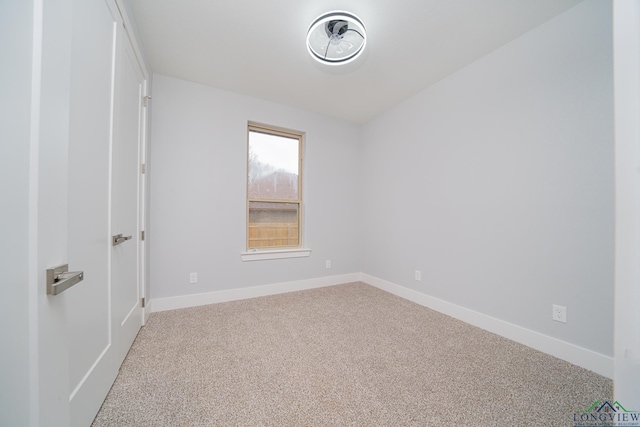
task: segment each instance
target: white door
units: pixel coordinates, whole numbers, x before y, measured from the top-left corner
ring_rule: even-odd
[[[109,224],[110,200],[110,154],[113,137],[112,120],[115,69],[118,39],[122,38],[120,18],[112,1],[98,0],[74,0],[73,5],[73,16],[71,58],[71,84],[69,118],[68,227],[68,257],[70,269],[84,270],[84,280],[56,297],[65,299],[68,331],[69,395],[70,426],[86,426],[90,424],[116,377],[119,365],[116,364],[117,344],[113,339],[112,329],[111,284],[109,278],[109,253],[111,249]]]
[[[141,289],[139,284],[140,272],[140,226],[139,222],[141,206],[141,148],[143,113],[144,77],[129,39],[126,35],[122,39],[119,69],[116,81],[115,137],[113,145],[112,168],[113,174],[111,231],[113,235],[121,235],[120,242],[112,246],[112,276],[114,331],[118,339],[117,362],[119,366],[126,355],[142,324]]]
[[[37,336],[38,426],[90,426],[117,374],[120,364],[141,324],[138,271],[139,254],[135,248],[139,243],[138,222],[139,198],[138,171],[140,140],[140,67],[132,68],[132,51],[115,0],[61,0],[55,3],[43,2],[42,44],[34,47],[36,54],[41,53],[41,78],[36,86],[38,113],[37,192],[38,215],[36,228],[38,271]],[[66,263],[71,271],[83,271],[85,280],[57,295],[45,295],[44,269]],[[112,234],[132,235],[132,239],[113,247]]]

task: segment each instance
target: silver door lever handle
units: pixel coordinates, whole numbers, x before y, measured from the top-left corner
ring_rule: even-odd
[[[132,239],[132,238],[131,234],[130,236],[123,237],[123,234],[119,234],[112,236],[112,245],[115,246],[120,244],[128,240]]]
[[[46,275],[47,295],[57,295],[83,280],[85,274],[81,271],[77,272],[69,272],[67,264],[50,268],[46,270]]]

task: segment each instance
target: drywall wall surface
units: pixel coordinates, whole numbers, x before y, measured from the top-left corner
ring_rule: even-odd
[[[0,147],[0,208],[1,216],[0,263],[3,273],[3,293],[0,299],[0,341],[3,347],[0,368],[0,425],[30,425],[30,379],[29,256],[29,211],[31,86],[33,45],[33,2],[21,1],[2,3],[0,14],[0,53],[4,64],[12,64],[2,69],[0,83],[0,128],[3,132]]]
[[[154,78],[151,157],[153,171],[151,175],[150,238],[151,299],[317,278],[360,271],[358,232],[359,215],[356,200],[359,190],[360,127],[312,113],[156,74]],[[248,120],[305,132],[303,171],[303,246],[312,250],[310,257],[242,262],[240,253],[246,250],[246,208],[247,128]],[[198,272],[198,284],[189,284],[190,272]],[[326,268],[325,260],[331,260],[331,269]]]
[[[613,349],[614,179],[612,42],[611,3],[589,0],[580,4],[427,89],[370,122],[363,128],[363,218],[362,247],[363,272],[609,356]],[[567,307],[567,324],[552,321],[552,303]],[[414,279],[414,270],[421,271],[421,282]]]

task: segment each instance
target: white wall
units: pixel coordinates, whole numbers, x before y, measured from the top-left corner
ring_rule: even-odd
[[[614,226],[613,99],[611,2],[587,0],[427,89],[365,125],[363,140],[363,238],[361,246],[364,272],[371,275],[609,356],[613,354],[613,304]],[[551,307],[553,303],[567,306],[568,324],[551,321]],[[414,281],[414,270],[422,270],[422,282]]]
[[[360,218],[358,208],[359,182],[360,127],[304,111],[160,75],[154,75],[151,159],[153,170],[151,175],[150,230],[151,295],[153,299],[309,279],[361,271],[357,229]],[[247,124],[249,120],[306,132],[303,172],[304,222],[304,246],[313,250],[309,258],[241,262],[240,253],[246,250],[246,180]],[[198,284],[189,284],[189,272],[198,272]],[[329,258],[333,267],[327,271],[324,263]]]
[[[2,132],[0,147],[0,208],[1,216],[0,263],[3,274],[2,296],[0,300],[0,341],[2,347],[0,369],[0,425],[29,426],[30,377],[29,362],[29,290],[28,286],[29,268],[29,171],[31,99],[31,78],[33,23],[33,2],[16,0],[2,3],[0,11],[0,55],[4,64],[11,64],[0,69],[0,128]]]

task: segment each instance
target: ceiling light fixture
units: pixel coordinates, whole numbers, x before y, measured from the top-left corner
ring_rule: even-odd
[[[366,44],[366,33],[364,25],[360,19],[355,15],[348,12],[340,11],[332,11],[319,16],[310,26],[307,35],[307,48],[312,57],[323,64],[336,65],[346,64],[356,59],[363,51]]]

